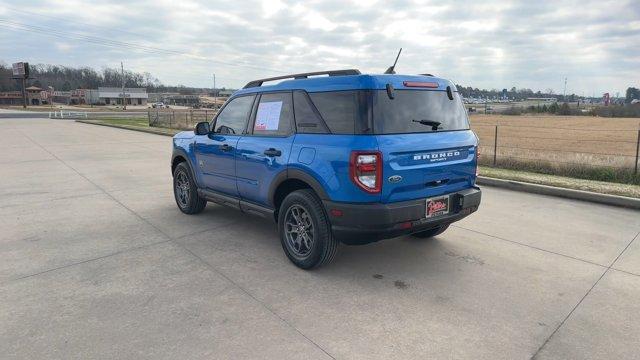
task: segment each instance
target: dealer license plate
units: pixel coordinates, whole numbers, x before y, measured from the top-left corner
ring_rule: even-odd
[[[448,195],[436,197],[426,199],[426,218],[431,218],[447,214],[449,213],[450,205],[450,197]]]

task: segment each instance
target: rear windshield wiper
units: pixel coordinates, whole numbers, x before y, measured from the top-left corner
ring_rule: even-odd
[[[421,123],[419,124],[431,126],[433,131],[437,131],[439,127],[441,124],[441,122],[428,120],[411,120],[414,122]]]

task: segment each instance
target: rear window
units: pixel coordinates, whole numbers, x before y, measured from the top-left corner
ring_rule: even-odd
[[[322,117],[332,134],[364,134],[371,133],[371,128],[367,114],[367,92],[363,91],[335,91],[333,92],[325,92],[309,93],[310,98]]]
[[[441,123],[436,131],[460,130],[469,129],[468,118],[461,99],[459,93],[453,92],[454,97],[451,101],[445,91],[408,90],[396,90],[394,92],[394,99],[390,99],[385,90],[375,90],[373,97],[373,118],[375,133],[380,134],[411,133],[432,132],[432,125],[419,123],[421,120]]]

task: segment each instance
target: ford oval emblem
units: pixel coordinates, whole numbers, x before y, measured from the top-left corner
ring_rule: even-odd
[[[391,183],[397,183],[401,181],[402,181],[402,176],[398,175],[393,175],[388,178],[388,181]]]

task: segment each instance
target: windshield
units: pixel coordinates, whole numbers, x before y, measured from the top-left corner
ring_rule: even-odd
[[[460,95],[453,91],[454,99],[450,100],[446,92],[442,91],[408,90],[394,90],[394,99],[390,99],[385,90],[376,90],[373,97],[373,114],[374,130],[376,134],[416,133],[438,131],[462,130],[469,129],[468,119]],[[434,123],[439,123],[434,131]]]

